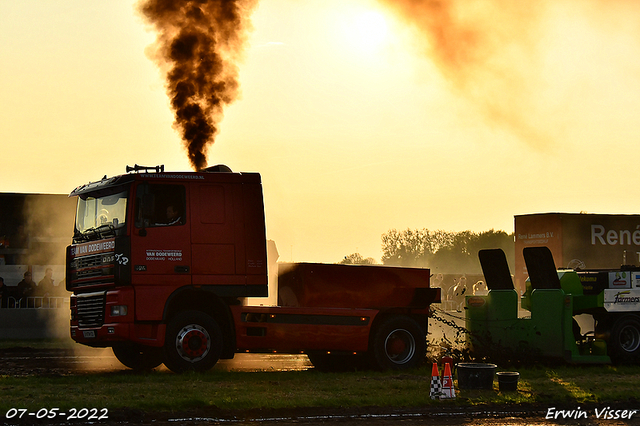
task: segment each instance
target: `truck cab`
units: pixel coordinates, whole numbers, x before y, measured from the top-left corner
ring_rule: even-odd
[[[73,244],[67,248],[67,290],[73,292],[71,303],[71,336],[78,342],[92,346],[113,346],[118,358],[139,358],[125,352],[151,352],[163,346],[167,321],[172,315],[189,307],[195,309],[204,304],[226,304],[225,299],[265,296],[267,292],[267,276],[264,210],[260,175],[256,173],[231,173],[226,167],[215,167],[199,173],[167,173],[159,167],[154,169],[136,168],[133,173],[104,179],[78,187],[69,195],[78,197]],[[226,352],[232,354],[230,346]]]

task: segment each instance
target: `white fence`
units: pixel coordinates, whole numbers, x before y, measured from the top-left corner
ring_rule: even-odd
[[[7,299],[6,307],[3,303],[3,308],[14,309],[62,309],[64,308],[69,309],[70,297],[24,297],[18,299],[10,295]]]

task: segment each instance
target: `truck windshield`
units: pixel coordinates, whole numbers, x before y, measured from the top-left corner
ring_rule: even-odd
[[[98,239],[116,235],[119,229],[124,229],[126,221],[126,211],[128,191],[123,191],[107,195],[93,196],[90,194],[80,196],[78,200],[76,216],[74,239],[79,241]]]

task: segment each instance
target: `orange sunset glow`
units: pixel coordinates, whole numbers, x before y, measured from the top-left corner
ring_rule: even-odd
[[[263,0],[250,2],[238,44],[227,48],[239,88],[221,110],[214,137],[207,144],[202,161],[209,165],[224,163],[236,171],[259,171],[263,178],[268,238],[276,242],[282,261],[336,262],[354,252],[381,260],[381,235],[390,229],[422,228],[460,231],[513,230],[513,215],[542,212],[640,213],[640,199],[634,195],[635,158],[639,156],[640,66],[640,8],[635,2],[602,0],[517,2],[502,0],[326,0]],[[80,184],[125,172],[126,164],[165,165],[165,170],[192,170],[167,89],[166,67],[157,54],[158,29],[141,11],[139,1],[95,2],[4,0],[0,5],[0,94],[1,140],[0,192],[68,193]]]

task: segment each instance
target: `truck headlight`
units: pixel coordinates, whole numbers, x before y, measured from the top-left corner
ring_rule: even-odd
[[[126,316],[128,311],[127,306],[128,305],[113,305],[115,306],[111,306],[111,316]]]

